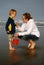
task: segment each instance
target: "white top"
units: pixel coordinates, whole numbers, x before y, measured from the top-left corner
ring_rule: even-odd
[[[18,27],[18,30],[21,32],[18,32],[19,36],[24,35],[33,34],[31,35],[36,35],[38,38],[40,35],[40,33],[33,19],[30,19],[27,23],[23,23],[21,27]]]

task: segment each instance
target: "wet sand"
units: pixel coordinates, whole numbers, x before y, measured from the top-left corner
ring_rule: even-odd
[[[16,49],[16,51],[9,51],[8,48],[8,39],[6,34],[4,25],[2,26],[0,26],[0,65],[44,65],[44,27],[39,27],[39,28],[41,35],[39,41],[36,42],[36,48],[32,50],[28,50],[27,47],[28,44],[26,44],[28,43],[22,40],[21,39],[18,46],[14,46]]]

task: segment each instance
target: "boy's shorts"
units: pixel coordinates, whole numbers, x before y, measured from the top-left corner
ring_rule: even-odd
[[[10,43],[14,37],[14,34],[8,34],[8,39]]]
[[[35,41],[39,39],[40,38],[34,35],[30,35],[32,34],[28,35],[20,36],[17,37],[19,38],[26,41],[32,40]]]

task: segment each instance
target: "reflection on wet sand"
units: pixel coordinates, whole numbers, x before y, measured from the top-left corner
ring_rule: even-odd
[[[25,45],[25,42],[20,40],[19,44],[16,48],[16,51],[8,51],[8,40],[5,30],[5,26],[6,25],[0,27],[0,65],[44,65],[44,27],[39,27],[40,33],[41,33],[40,40],[38,40],[37,44],[35,49],[31,50],[29,50],[26,48],[27,44],[27,42]]]
[[[23,64],[20,62],[27,62],[27,59],[34,58],[36,55],[36,50],[34,48],[33,50],[29,50],[25,48],[26,49],[21,49],[21,52],[19,49],[19,52],[14,51],[10,51],[8,52],[9,56],[9,60],[8,65],[14,65],[20,63],[18,64]]]
[[[29,57],[32,58],[36,56],[36,49],[32,49],[27,51]]]
[[[8,54],[9,58],[9,60],[8,65],[12,65],[14,63],[18,63],[20,59],[20,56],[16,53],[14,52],[16,51],[10,51],[8,52],[9,56]]]

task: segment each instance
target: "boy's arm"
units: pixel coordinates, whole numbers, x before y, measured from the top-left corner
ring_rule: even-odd
[[[9,24],[8,26],[8,30],[11,31],[12,29],[12,24]]]
[[[11,24],[7,22],[6,25],[6,30],[8,34],[11,30],[12,26]]]
[[[9,23],[7,21],[6,25],[5,29],[6,27],[6,31],[9,31],[8,27]]]

